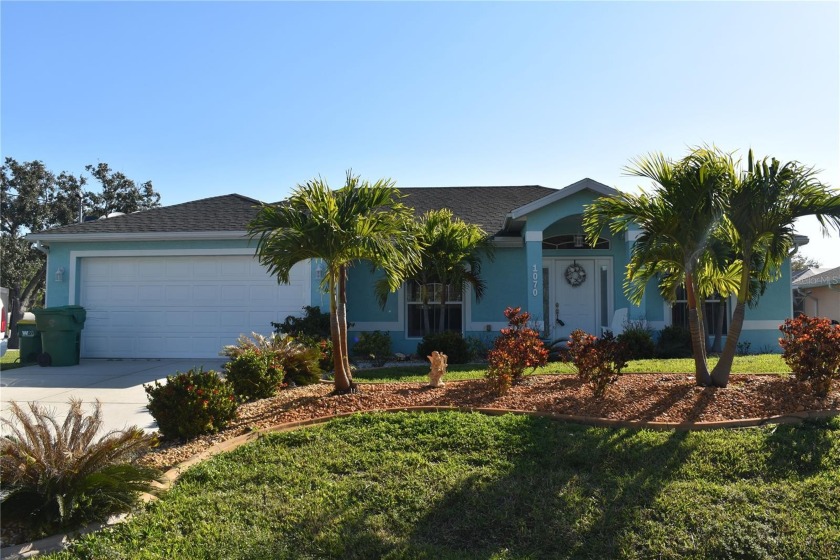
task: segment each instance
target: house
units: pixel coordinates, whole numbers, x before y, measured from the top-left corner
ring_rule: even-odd
[[[254,259],[255,243],[246,236],[246,224],[255,214],[258,201],[240,195],[230,194],[31,234],[27,237],[48,254],[46,306],[83,305],[88,312],[80,346],[83,358],[175,357],[212,357],[243,333],[271,331],[270,323],[300,312],[304,304],[327,308],[327,299],[318,286],[324,263],[307,261],[293,267],[289,285],[278,285]],[[492,234],[496,250],[494,262],[485,262],[482,272],[488,287],[480,302],[470,293],[450,293],[445,307],[447,328],[488,340],[506,324],[502,312],[506,306],[519,306],[530,312],[538,328],[549,338],[562,338],[578,327],[595,334],[612,325],[615,316],[643,319],[655,329],[686,321],[685,300],[669,306],[653,287],[648,290],[640,306],[630,305],[622,291],[623,275],[636,231],[622,236],[607,235],[590,248],[583,239],[581,217],[584,206],[599,196],[615,194],[614,189],[588,178],[558,190],[539,186],[404,188],[405,202],[419,215],[430,209],[449,208],[456,215]],[[421,306],[417,291],[409,284],[390,296],[384,306],[378,304],[372,287],[376,272],[361,264],[352,269],[348,281],[348,317],[353,323],[351,339],[360,332],[377,330],[390,332],[395,352],[413,353],[422,336]],[[789,267],[785,267],[781,280],[769,286],[757,308],[748,309],[742,337],[755,350],[778,350],[778,325],[792,315]],[[713,300],[706,303],[710,312],[728,303]]]
[[[803,313],[810,316],[824,317],[840,322],[840,267],[830,269],[810,269],[792,281],[794,308],[796,314]]]

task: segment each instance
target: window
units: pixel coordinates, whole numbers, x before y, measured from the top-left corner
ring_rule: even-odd
[[[544,239],[542,243],[543,250],[562,249],[585,250],[592,249],[610,249],[610,244],[609,240],[600,237],[593,248],[587,243],[584,234],[568,234],[566,235],[559,235]]]
[[[415,282],[409,282],[407,286],[407,337],[412,338],[420,338],[426,334],[443,331],[449,331],[462,332],[463,325],[462,300],[462,293],[453,286],[446,286],[446,300],[442,310],[440,303],[442,292],[444,285],[437,283],[423,285]],[[443,328],[441,328],[441,314],[443,314]],[[424,305],[424,300],[428,302]]]
[[[721,329],[721,335],[726,335],[728,327],[728,313],[726,312],[727,304],[726,299],[716,295],[713,297],[706,299],[703,318],[705,323],[708,336],[714,336],[718,325]],[[677,290],[677,298],[672,307],[672,320],[671,324],[689,328],[688,317],[688,311],[687,296],[685,288],[681,286]]]

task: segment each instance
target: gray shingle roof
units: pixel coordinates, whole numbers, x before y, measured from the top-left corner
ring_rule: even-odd
[[[839,267],[822,272],[822,273],[801,277],[793,281],[792,286],[799,288],[816,287],[830,285],[840,285],[840,266]]]
[[[247,224],[256,214],[260,201],[237,194],[230,194],[89,222],[73,224],[45,231],[34,235],[123,234],[195,232],[245,232]],[[557,190],[540,186],[476,186],[472,187],[417,187],[399,189],[406,197],[403,202],[414,209],[418,216],[432,209],[450,208],[454,215],[468,222],[479,225],[492,235],[502,229],[507,214],[515,209],[556,192]]]
[[[237,194],[230,194],[113,217],[106,219],[68,225],[45,231],[44,234],[126,234],[160,232],[208,232],[245,231],[246,225],[256,214],[260,201]]]
[[[423,187],[401,188],[400,190],[406,197],[403,201],[405,205],[414,208],[417,217],[429,210],[447,208],[456,216],[469,223],[480,225],[488,234],[496,234],[502,229],[507,214],[515,209],[554,193],[555,189],[533,185],[527,186],[483,186],[461,187]]]

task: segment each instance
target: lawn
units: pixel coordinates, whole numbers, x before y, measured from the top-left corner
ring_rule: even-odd
[[[361,369],[354,373],[354,380],[360,382],[417,382],[428,381],[429,365],[424,366],[403,366]],[[735,357],[732,373],[790,373],[790,369],[783,360],[780,354],[761,354]],[[694,372],[693,358],[683,359],[652,359],[631,361],[623,371],[625,373],[684,373],[692,376]],[[486,364],[449,365],[444,381],[483,378],[486,371]],[[560,362],[552,362],[545,366],[538,368],[533,374],[573,374],[577,371],[572,365]],[[709,369],[717,363],[718,357],[709,357]]]
[[[684,432],[593,428],[515,414],[496,417],[461,413],[356,415],[313,428],[270,435],[189,469],[171,492],[127,523],[78,541],[71,549],[50,558],[228,558],[543,559],[663,558],[837,559],[840,553],[840,420],[728,431]]]
[[[19,355],[20,351],[15,349],[16,350],[7,350],[6,354],[0,359],[0,370],[4,371],[21,367],[24,365],[19,362]]]

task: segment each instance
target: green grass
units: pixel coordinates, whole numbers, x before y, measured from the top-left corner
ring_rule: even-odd
[[[354,380],[361,382],[416,382],[428,380],[429,366],[392,367],[363,369],[354,373]],[[790,373],[790,369],[782,359],[780,354],[765,354],[735,357],[732,373]],[[693,359],[656,359],[631,361],[622,372],[629,373],[682,373],[693,376],[694,370]],[[486,370],[486,364],[449,365],[444,381],[484,378]],[[538,369],[533,374],[574,374],[577,370],[570,364],[553,362]],[[709,357],[709,367],[712,368],[717,362],[717,357]]]
[[[829,422],[725,431],[685,432],[594,428],[523,416],[492,417],[459,413],[403,414],[364,414],[330,422],[324,426],[268,436],[187,470],[173,490],[128,523],[78,541],[72,548],[51,558],[168,559],[172,558],[241,559],[285,558],[398,559],[717,559],[837,559],[840,552],[840,417]]]
[[[0,370],[5,371],[21,367],[24,365],[19,362],[19,350],[7,350],[6,354],[0,359]]]

